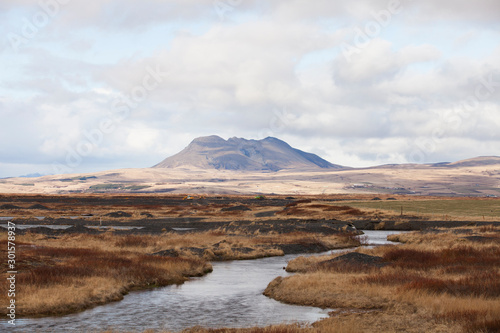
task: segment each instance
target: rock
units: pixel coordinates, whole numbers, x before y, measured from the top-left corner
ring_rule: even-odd
[[[345,231],[347,232],[351,232],[356,233],[358,231],[356,227],[351,223],[347,223],[345,227],[344,228]]]
[[[139,215],[144,216],[147,218],[151,218],[155,217],[151,214],[146,212],[143,212]]]

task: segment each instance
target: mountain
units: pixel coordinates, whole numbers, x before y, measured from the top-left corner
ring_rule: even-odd
[[[333,164],[312,153],[308,153],[292,147],[284,141],[272,137],[268,137],[262,140],[249,140],[235,137],[225,140],[217,135],[195,138],[186,148],[177,154],[168,158],[153,167],[158,168],[195,167],[205,169],[232,170],[251,171],[271,171],[273,172],[285,169],[302,170],[345,169],[342,166]]]

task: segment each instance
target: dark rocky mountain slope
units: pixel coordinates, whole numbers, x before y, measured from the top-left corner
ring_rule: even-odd
[[[160,163],[154,166],[154,168],[162,168],[195,167],[205,169],[252,171],[264,171],[273,172],[285,169],[302,170],[341,169],[345,169],[342,166],[333,164],[325,160],[314,154],[305,152],[294,148],[285,142],[276,138],[270,137],[260,140],[249,140],[235,137],[225,140],[217,135],[195,138],[187,147],[177,154],[166,159]]]

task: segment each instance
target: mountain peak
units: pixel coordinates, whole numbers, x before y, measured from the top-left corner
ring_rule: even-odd
[[[210,135],[212,136],[207,136],[195,138],[191,143],[191,144],[195,144],[204,146],[219,145],[223,144],[227,141],[222,138],[216,135]]]
[[[333,169],[341,169],[341,166],[332,164],[316,155],[293,148],[287,143],[271,136],[261,140],[249,140],[242,138],[233,137],[227,140],[215,135],[195,138],[186,148],[177,154],[166,159],[153,167],[160,168],[193,167],[205,169],[213,169],[251,171],[278,171],[283,169],[298,170]]]

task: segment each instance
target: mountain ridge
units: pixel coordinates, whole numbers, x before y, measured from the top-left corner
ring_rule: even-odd
[[[51,175],[35,178],[8,178],[0,180],[0,193],[64,194],[69,193],[117,193],[196,194],[275,194],[292,195],[311,194],[384,193],[413,195],[495,197],[500,196],[500,156],[487,156],[471,158],[453,162],[417,164],[391,164],[360,168],[343,167],[329,163],[318,156],[293,148],[285,142],[271,137],[261,140],[248,140],[235,137],[225,140],[217,136],[196,138],[182,151],[158,164],[156,168],[139,168],[108,170],[99,172]]]
[[[194,167],[206,169],[252,171],[275,172],[286,169],[301,170],[348,169],[345,167],[330,163],[317,155],[294,148],[284,141],[273,137],[268,137],[261,140],[248,139],[233,137],[226,140],[216,135],[194,138],[189,145],[180,152],[157,164],[152,168],[165,168]]]

